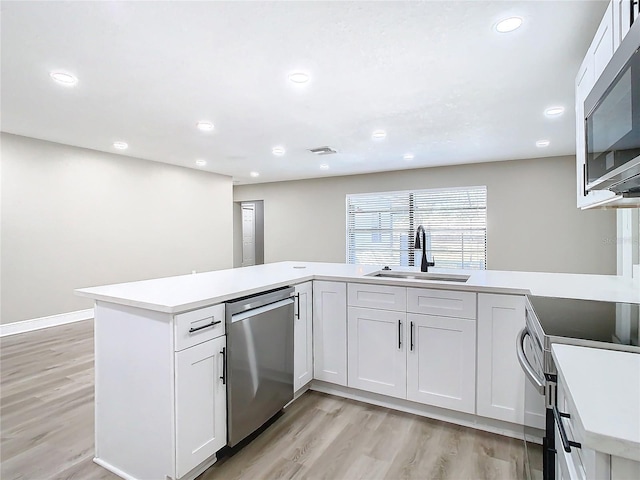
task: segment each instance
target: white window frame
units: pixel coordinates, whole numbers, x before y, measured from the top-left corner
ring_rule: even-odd
[[[350,199],[377,195],[381,196],[390,195],[412,195],[417,196],[421,195],[464,191],[467,192],[482,189],[484,190],[484,228],[479,231],[484,233],[484,262],[478,266],[465,266],[464,269],[477,269],[486,270],[488,261],[487,254],[487,239],[488,217],[487,209],[488,197],[487,187],[484,185],[428,189],[416,189],[380,192],[368,192],[353,194],[347,194],[345,200],[345,241],[346,263],[349,264],[352,257],[350,250],[351,245],[350,238],[350,228],[351,224],[349,216]],[[408,260],[409,266],[419,266],[421,255],[418,250],[414,250],[411,246],[415,238],[415,230],[419,225],[414,223],[419,210],[412,202],[408,202],[408,208],[413,236],[409,238]],[[453,267],[445,265],[438,265],[438,257],[436,254],[436,267],[441,268],[452,268],[461,269],[465,265],[464,250],[461,250],[460,266]],[[432,255],[428,247],[427,252],[429,260],[431,260]],[[403,266],[390,263],[389,266]],[[393,228],[390,232],[397,232]]]

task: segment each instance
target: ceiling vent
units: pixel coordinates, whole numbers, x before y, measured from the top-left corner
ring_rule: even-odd
[[[311,149],[309,149],[310,152],[315,154],[318,155],[326,155],[335,154],[336,152],[337,151],[327,146],[322,146],[324,147],[319,147]]]

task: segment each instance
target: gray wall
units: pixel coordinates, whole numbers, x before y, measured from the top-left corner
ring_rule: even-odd
[[[211,173],[6,134],[1,135],[2,170],[1,192],[1,322],[6,323],[67,312],[91,307],[93,302],[72,295],[75,288],[218,269],[232,267],[232,178]]]
[[[616,213],[610,210],[593,210],[581,211],[576,208],[575,187],[575,157],[571,156],[396,171],[383,173],[239,186],[234,187],[234,201],[263,199],[265,210],[265,263],[287,260],[345,262],[345,195],[351,193],[478,185],[486,185],[488,190],[487,264],[489,269],[508,270],[616,274],[616,266]]]

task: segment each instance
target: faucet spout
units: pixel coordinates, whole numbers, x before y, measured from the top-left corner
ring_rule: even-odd
[[[435,266],[435,261],[432,257],[433,262],[428,262],[426,254],[426,233],[423,225],[419,225],[416,230],[416,235],[414,248],[417,249],[421,248],[421,243],[422,245],[421,272],[427,272],[429,266]],[[420,233],[422,233],[422,239],[420,239]]]

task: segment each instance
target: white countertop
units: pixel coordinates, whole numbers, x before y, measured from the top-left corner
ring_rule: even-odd
[[[269,264],[149,280],[80,289],[75,291],[77,295],[99,300],[169,313],[178,313],[283,286],[296,284],[313,279],[410,286],[491,293],[521,294],[635,303],[640,303],[640,281],[611,275],[592,275],[478,270],[458,271],[433,268],[429,272],[458,273],[471,275],[466,283],[368,277],[364,275],[380,270],[381,266],[352,265],[333,263],[297,262],[280,262]],[[394,271],[419,271],[415,268],[393,268]]]
[[[582,438],[582,446],[613,455],[640,461],[640,354],[558,344],[553,344],[552,351],[560,380],[566,387],[567,393],[577,412],[576,425]]]

